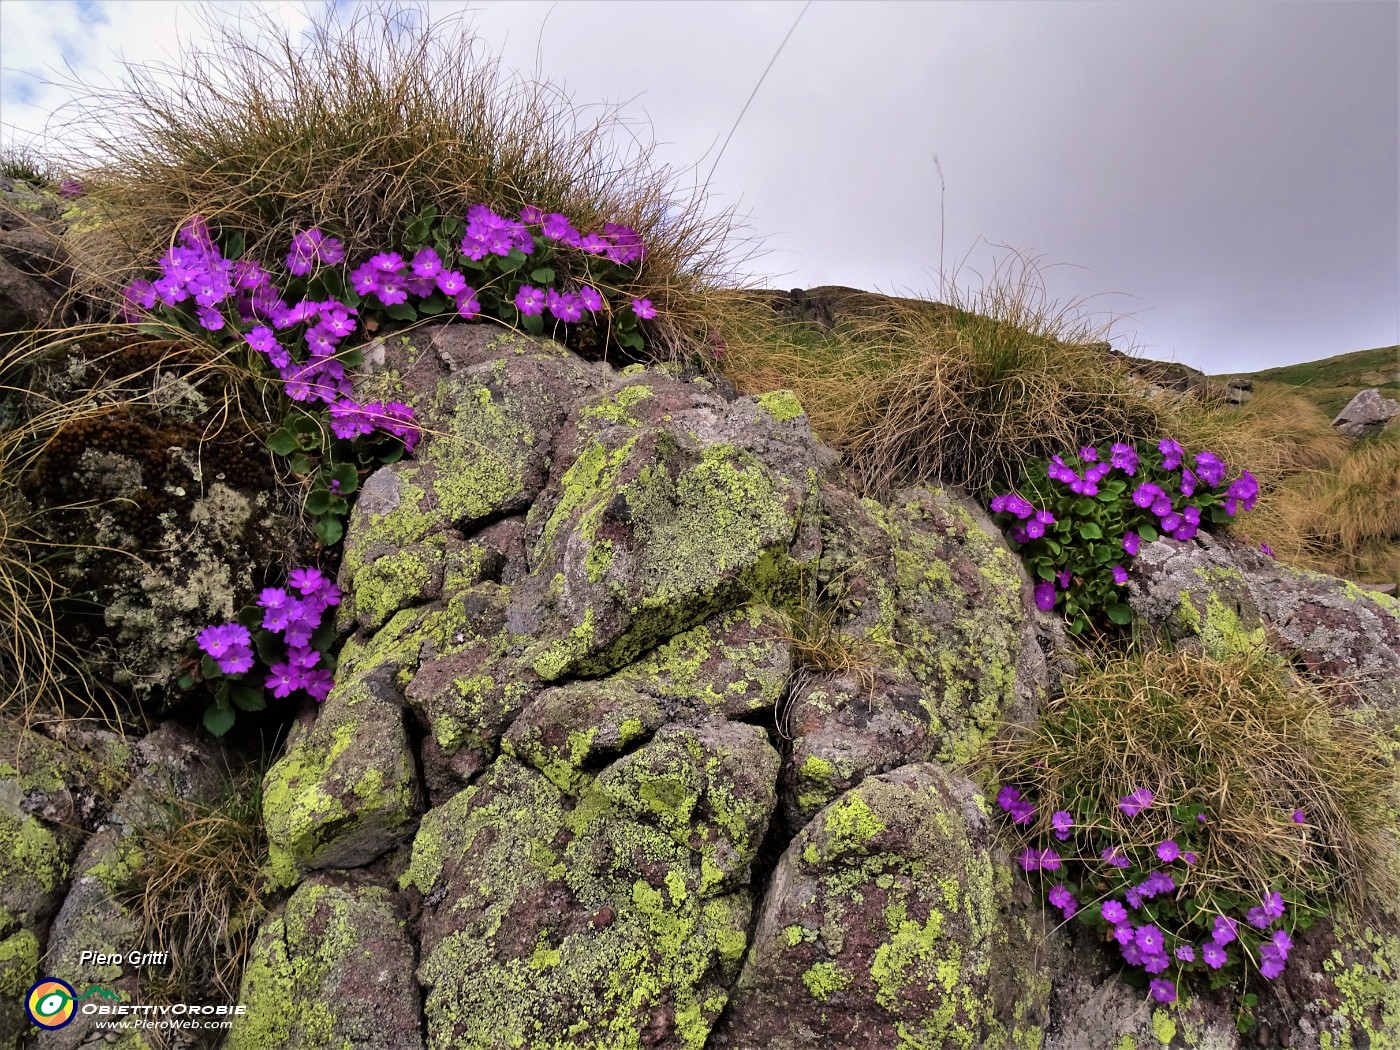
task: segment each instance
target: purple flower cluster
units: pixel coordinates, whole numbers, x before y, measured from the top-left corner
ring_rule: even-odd
[[[1002,787],[997,798],[998,805],[1010,815],[1013,822],[1019,825],[1028,824],[1034,817],[1034,806],[1022,798],[1019,790],[1014,787],[1008,785]]]
[[[286,262],[288,271],[294,275],[303,276],[309,273],[315,265],[321,264],[332,265],[339,263],[345,258],[342,241],[327,235],[317,227],[299,232],[294,235]]]
[[[349,439],[380,429],[385,430],[401,438],[407,450],[413,452],[421,434],[414,421],[414,414],[411,407],[400,401],[377,401],[362,405],[349,398],[345,398],[329,407],[330,426],[332,431],[338,438]]]
[[[195,216],[183,225],[177,235],[177,243],[171,246],[160,259],[161,276],[153,282],[139,278],[125,289],[123,314],[126,319],[134,319],[136,308],[151,310],[159,302],[170,308],[187,301],[193,301],[196,323],[208,332],[224,329],[226,322],[221,306],[236,295],[234,263],[224,258],[213,242],[203,217]]]
[[[514,247],[529,256],[536,245],[528,227],[539,227],[541,237],[590,254],[603,255],[612,263],[624,265],[643,260],[646,250],[641,237],[635,230],[622,224],[606,223],[602,233],[580,234],[569,218],[559,213],[545,213],[534,205],[521,209],[519,222],[500,216],[487,206],[478,204],[471,207],[467,216],[468,222],[461,246],[464,255],[478,261],[490,254],[506,257]]]
[[[435,249],[426,247],[416,253],[412,261],[406,261],[398,252],[385,252],[376,254],[349,273],[352,288],[361,296],[374,295],[383,306],[389,307],[405,303],[410,295],[423,300],[438,291],[452,301],[458,315],[465,319],[473,319],[482,312],[475,289],[467,285],[465,277],[458,271],[449,269]]]
[[[311,646],[311,640],[328,608],[339,604],[342,595],[336,585],[315,568],[296,568],[289,575],[287,588],[264,588],[256,604],[264,610],[260,628],[282,638],[288,649],[286,659],[272,664],[263,686],[280,699],[300,689],[319,701],[325,699],[333,683],[331,672],[318,666],[322,654]],[[198,647],[211,657],[222,672],[231,675],[243,674],[252,669],[254,661],[251,637],[248,628],[239,624],[206,626],[196,637]]]
[[[1099,492],[1098,483],[1104,479],[1117,464],[1113,462],[1097,462],[1097,452],[1094,448],[1087,446],[1080,450],[1080,459],[1092,465],[1086,467],[1081,474],[1070,468],[1058,454],[1054,456],[1046,471],[1050,478],[1065,484],[1077,495],[1094,496]],[[1136,468],[1135,458],[1132,465]]]

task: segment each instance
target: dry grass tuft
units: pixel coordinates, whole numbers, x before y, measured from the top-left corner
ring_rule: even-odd
[[[131,905],[144,922],[140,943],[148,950],[170,952],[170,965],[149,972],[143,982],[143,994],[153,1003],[237,1001],[243,970],[262,915],[259,891],[267,847],[261,816],[261,769],[230,775],[223,797],[210,804],[198,804],[172,797],[164,802],[170,811],[162,829],[143,831],[139,845],[142,861],[133,874]]]
[[[459,216],[476,201],[512,211],[527,203],[567,213],[585,230],[614,220],[641,231],[650,249],[637,293],[654,299],[660,314],[649,333],[658,353],[681,356],[690,331],[703,330],[698,289],[728,273],[733,211],[709,214],[704,192],[683,190],[678,174],[652,162],[648,131],[626,120],[617,106],[580,106],[558,85],[505,74],[461,18],[429,20],[421,7],[386,3],[344,13],[334,8],[303,38],[265,17],[210,21],[211,45],[182,51],[179,66],[127,66],[123,85],[87,96],[67,133],[91,144],[76,158],[94,221],[86,222],[78,253],[95,266],[88,279],[111,290],[154,262],[185,218],[200,213],[222,229],[242,231],[250,254],[267,262],[282,256],[295,229],[319,224],[342,236],[351,259],[390,247],[407,223],[430,203]]]
[[[1397,834],[1400,830],[1400,780],[1381,740],[1337,706],[1327,689],[1299,681],[1279,659],[1265,652],[1219,660],[1191,652],[1156,651],[1090,660],[1033,729],[1004,733],[989,746],[988,761],[998,781],[1031,786],[1043,817],[1087,799],[1099,825],[1116,841],[1145,849],[1178,833],[1171,807],[1202,805],[1208,814],[1209,844],[1187,876],[1181,896],[1231,894],[1256,900],[1262,890],[1292,886],[1306,891],[1315,899],[1341,899],[1356,909],[1396,899]],[[1129,820],[1117,807],[1118,800],[1144,785],[1157,799],[1141,816]],[[1294,809],[1302,809],[1306,823],[1294,823]]]
[[[864,311],[838,320],[834,327],[779,321],[755,297],[734,296],[721,306],[719,333],[726,347],[717,368],[745,394],[786,387],[798,394],[818,434],[843,452],[868,491],[883,492],[900,485],[939,481],[978,490],[1017,479],[1027,461],[1095,442],[1159,437],[1163,412],[1128,375],[1123,360],[1104,352],[1112,321],[1097,323],[1083,311],[1083,301],[1049,301],[1037,258],[1014,252],[976,290],[964,291],[954,281],[945,283],[946,305],[890,299],[886,309]]]

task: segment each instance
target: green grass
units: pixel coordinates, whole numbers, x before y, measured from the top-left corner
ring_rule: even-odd
[[[1216,378],[1243,378],[1295,387],[1303,395],[1318,405],[1330,420],[1362,389],[1376,387],[1387,397],[1400,399],[1400,346],[1389,346],[1343,354],[1315,361]]]

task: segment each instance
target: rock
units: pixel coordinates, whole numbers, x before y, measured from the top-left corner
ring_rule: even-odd
[[[402,700],[390,666],[357,673],[353,662],[345,666],[314,721],[300,723],[290,738],[284,755],[270,768],[264,780],[263,810],[274,876],[285,885],[293,882],[295,869],[349,868],[366,864],[410,838],[421,806],[416,766],[406,730]]]
[[[1179,644],[1194,645],[1216,655],[1250,650],[1265,644],[1303,664],[1312,674],[1340,681],[1357,704],[1386,726],[1400,726],[1400,600],[1321,574],[1292,569],[1239,542],[1202,533],[1185,544],[1164,538],[1143,547],[1135,561],[1127,589],[1134,612]]]
[[[668,770],[657,749],[670,746],[663,740],[653,746],[654,762],[641,749],[631,767],[585,788],[577,799],[564,793],[542,774],[503,755],[479,781],[424,817],[405,882],[424,894],[419,979],[425,987],[429,1047],[453,1047],[627,1045],[669,1048],[701,1046],[725,1005],[746,946],[751,903],[747,888],[725,893],[707,871],[705,849],[731,835],[751,844],[762,836],[762,805],[722,809],[720,795],[691,809],[688,822],[678,812],[693,795],[681,786],[703,780],[706,766],[692,759]]]
[[[0,334],[42,327],[55,318],[60,302],[71,284],[73,277],[61,239],[62,225],[57,221],[63,210],[61,202],[51,194],[33,188],[21,179],[0,178]]]
[[[757,594],[779,602],[796,587],[798,568],[817,555],[815,478],[834,464],[831,453],[817,445],[793,396],[730,401],[656,371],[621,376],[608,390],[580,405],[556,440],[558,450],[547,485],[527,516],[530,574],[512,593],[506,624],[512,632],[535,636],[528,655],[537,674],[548,682],[570,675],[599,675],[623,666],[665,639]]]
[[[871,777],[821,811],[788,846],[773,875],[759,915],[753,944],[729,1007],[709,1046],[803,1050],[818,1045],[854,1050],[909,1046],[1003,1047],[1037,1045],[1047,1020],[1048,962],[1031,937],[1034,910],[1012,906],[1012,884],[1005,860],[991,851],[989,825],[974,787],[931,764],[919,764]]]
[[[1383,397],[1376,387],[1358,392],[1332,422],[1332,426],[1340,433],[1348,438],[1357,439],[1379,433],[1390,420],[1400,415],[1400,402]]]
[[[251,951],[239,999],[248,1011],[235,1019],[225,1045],[226,1050],[263,1050],[274,1047],[301,1050],[335,1047],[339,1050],[420,1050],[424,1045],[420,1022],[420,993],[413,979],[414,951],[402,906],[391,891],[370,881],[318,875],[301,884],[281,911],[264,924]]]
[[[916,490],[899,494],[889,509],[824,490],[822,584],[839,606],[831,612],[835,632],[858,666],[852,670],[804,672],[797,677],[782,723],[794,742],[785,767],[782,795],[785,816],[796,830],[818,809],[867,776],[911,762],[936,759],[956,765],[965,763],[1002,719],[1025,723],[1032,719],[1051,681],[1041,642],[1053,649],[1052,628],[1034,612],[1030,585],[1017,561],[987,526],[945,493]]]

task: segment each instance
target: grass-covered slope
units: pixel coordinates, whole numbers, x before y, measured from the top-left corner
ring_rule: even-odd
[[[1318,360],[1217,378],[1245,378],[1259,383],[1280,384],[1295,388],[1300,395],[1313,402],[1332,419],[1359,390],[1375,387],[1386,397],[1400,399],[1400,347],[1394,345],[1342,354]]]

